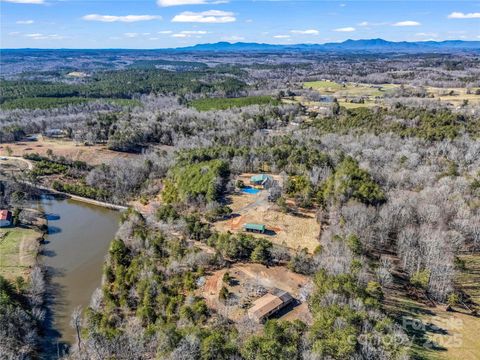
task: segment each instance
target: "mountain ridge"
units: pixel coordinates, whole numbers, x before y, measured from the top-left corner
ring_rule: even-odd
[[[358,40],[348,39],[342,42],[314,43],[284,44],[275,44],[251,42],[235,42],[233,43],[224,41],[212,43],[206,43],[183,47],[171,48],[141,48],[137,49],[121,48],[96,48],[92,49],[72,48],[6,48],[0,49],[0,51],[31,50],[49,51],[50,50],[64,50],[103,51],[101,50],[118,51],[154,51],[177,52],[205,52],[209,51],[218,52],[236,52],[240,51],[255,52],[266,52],[270,51],[277,52],[291,51],[318,52],[421,52],[462,51],[480,51],[480,41],[470,40],[416,41],[411,42],[405,41],[390,41],[379,38],[372,39],[360,39]]]
[[[363,51],[406,51],[410,50],[421,51],[444,50],[480,50],[480,41],[447,40],[441,41],[421,41],[411,42],[405,41],[395,42],[386,40],[379,38],[374,39],[363,39],[355,40],[349,39],[342,42],[333,42],[321,44],[274,44],[250,42],[238,42],[232,43],[223,41],[214,43],[199,44],[191,46],[172,49],[178,51],[225,51],[229,52],[234,51],[257,51],[280,50],[329,51],[337,51],[341,50],[350,51],[356,50]]]

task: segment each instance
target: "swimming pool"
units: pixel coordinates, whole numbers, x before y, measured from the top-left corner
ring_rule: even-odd
[[[243,193],[252,194],[256,194],[260,192],[261,191],[250,186],[246,186],[241,189],[241,190]]]

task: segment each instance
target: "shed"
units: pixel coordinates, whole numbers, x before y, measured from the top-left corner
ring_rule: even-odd
[[[265,233],[266,229],[266,226],[261,224],[247,223],[244,226],[244,230],[248,232]]]
[[[12,212],[7,210],[0,210],[0,227],[7,227],[11,225],[12,223]]]
[[[248,311],[248,316],[255,321],[262,322],[272,315],[286,306],[293,302],[293,297],[287,292],[279,289],[275,289],[266,294],[255,301],[254,302],[252,307]]]

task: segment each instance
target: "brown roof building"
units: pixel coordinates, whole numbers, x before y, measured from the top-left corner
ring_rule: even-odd
[[[286,306],[293,302],[293,297],[287,292],[279,289],[275,289],[268,293],[253,302],[253,306],[248,310],[248,316],[256,321],[261,322],[265,321],[269,317]]]

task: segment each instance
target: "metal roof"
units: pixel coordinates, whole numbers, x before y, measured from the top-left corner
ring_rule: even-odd
[[[272,294],[268,293],[267,294],[258,299],[254,302],[252,307],[248,310],[250,316],[260,320],[266,316],[267,316],[273,311],[283,304],[283,301],[278,297]]]
[[[260,321],[289,304],[294,298],[287,292],[279,289],[273,289],[272,293],[268,293],[253,302],[253,305],[248,311],[249,316],[256,319]]]
[[[265,225],[260,224],[246,223],[244,226],[245,229],[261,231],[265,231],[266,228]]]
[[[268,179],[269,177],[268,175],[264,174],[257,174],[259,175],[255,175],[250,178],[251,182],[262,182]]]

